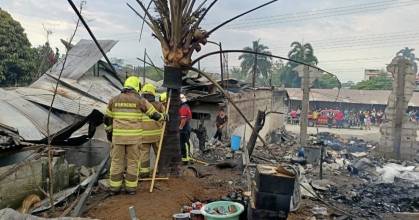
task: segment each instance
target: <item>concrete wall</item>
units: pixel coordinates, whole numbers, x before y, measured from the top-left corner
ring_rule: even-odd
[[[415,86],[415,81],[416,75],[412,68],[410,68],[411,64],[409,61],[400,57],[395,57],[392,61],[392,63],[387,66],[388,71],[393,72],[394,77],[392,94],[389,97],[385,113],[387,117],[387,121],[381,125],[380,130],[381,136],[378,151],[382,152],[386,157],[407,160],[417,159],[419,152],[419,144],[416,140],[417,134],[417,127],[416,123],[411,122],[405,113],[408,108],[409,101],[412,97]]]
[[[287,98],[284,92],[280,91],[264,90],[256,90],[247,94],[240,94],[233,97],[241,111],[242,111],[253,125],[257,115],[258,110],[270,112],[271,111],[287,113],[286,98]],[[231,116],[229,128],[232,133],[240,136],[247,141],[250,136],[252,131],[250,127],[246,124],[244,120],[234,108],[229,104],[229,112]],[[261,136],[265,137],[273,131],[278,129],[283,126],[286,118],[285,114],[281,115],[277,114],[268,114],[266,118],[265,125],[260,132]]]
[[[22,200],[30,194],[37,194],[42,198],[44,197],[38,188],[46,189],[46,181],[48,174],[47,169],[48,165],[47,158],[40,158],[42,159],[28,161],[9,176],[2,180],[0,180],[0,209],[8,207],[15,208],[20,207]],[[64,159],[64,157],[54,157],[53,166],[55,180],[54,181],[54,191],[56,192],[66,188],[69,186],[69,168],[68,164]],[[0,174],[5,172],[13,167],[14,165],[0,167]]]
[[[251,91],[247,91],[240,93],[230,94],[233,100],[249,121],[253,124],[258,110],[268,111],[287,112],[286,102],[287,96],[285,90],[258,89]],[[214,135],[216,130],[215,123],[216,115],[221,105],[225,105],[226,112],[229,118],[227,128],[225,132],[228,138],[233,134],[238,135],[247,139],[250,137],[251,131],[248,125],[246,130],[245,121],[231,103],[226,100],[224,104],[210,103],[203,103],[191,105],[191,108],[194,113],[204,113],[209,115],[210,120],[204,120],[204,125],[206,128],[209,139]],[[283,126],[285,121],[285,115],[273,114],[269,114],[266,119],[265,125],[261,132],[262,135],[266,135],[274,130]],[[190,122],[193,128],[197,128],[200,124],[200,120],[194,119]],[[197,141],[193,133],[191,138],[194,145],[197,145]],[[243,133],[245,129],[248,134]]]

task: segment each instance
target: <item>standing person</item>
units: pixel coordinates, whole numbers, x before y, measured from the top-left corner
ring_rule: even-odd
[[[191,130],[190,121],[192,118],[192,113],[190,108],[187,103],[187,99],[185,95],[181,93],[180,97],[181,101],[181,106],[179,110],[180,120],[179,131],[180,129],[180,145],[182,156],[182,160],[183,162],[187,162],[191,159],[189,154],[190,152],[190,148],[189,141]]]
[[[361,111],[363,110],[359,111],[359,117],[360,129],[363,129],[364,125],[364,123],[365,115],[363,111]]]
[[[293,110],[290,112],[291,120],[291,124],[296,124],[297,118],[297,111]]]
[[[220,108],[220,109],[217,115],[216,120],[216,124],[215,122],[216,128],[216,132],[213,138],[216,140],[221,141],[222,139],[222,131],[223,129],[226,125],[228,120],[228,116],[225,113],[224,108]]]
[[[337,111],[335,114],[336,126],[337,128],[341,128],[343,127],[344,113],[342,111],[338,110]]]
[[[157,112],[153,106],[146,100],[139,95],[140,86],[140,82],[139,78],[135,76],[131,76],[124,82],[124,88],[121,93],[110,100],[106,112],[104,119],[105,128],[109,137],[111,137],[112,143],[111,156],[110,179],[110,186],[111,194],[115,194],[119,193],[124,182],[126,192],[131,195],[136,193],[136,189],[138,184],[139,162],[140,156],[139,149],[142,139],[142,117],[145,115],[156,121],[165,119],[165,116]],[[125,180],[123,175],[126,170]]]
[[[327,116],[327,120],[328,128],[332,128],[333,124],[334,116],[332,112],[328,112]]]
[[[162,129],[163,123],[156,121],[152,119],[146,115],[144,115],[143,120],[143,139],[142,143],[140,147],[140,167],[139,172],[141,177],[146,177],[150,176],[151,171],[150,164],[150,149],[153,148],[154,154],[157,154],[158,147],[161,135],[162,135]],[[165,109],[164,105],[160,102],[156,100],[156,87],[152,84],[148,83],[144,85],[142,91],[143,97],[160,113],[165,113]]]
[[[371,121],[371,125],[374,125],[375,127],[376,123],[376,111],[374,107],[370,114]]]
[[[312,112],[312,116],[313,126],[317,126],[317,121],[320,113],[316,109]]]
[[[366,113],[365,117],[364,121],[365,119],[365,124],[366,130],[371,130],[371,115],[368,111],[368,113]]]
[[[377,117],[376,115],[377,119],[377,125],[380,126],[382,122],[383,118],[383,114],[382,110],[379,110],[377,113]]]

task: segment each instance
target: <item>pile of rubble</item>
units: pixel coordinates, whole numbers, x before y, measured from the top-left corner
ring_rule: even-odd
[[[325,153],[322,165],[323,175],[323,181],[319,180],[320,163],[309,164],[304,167],[307,180],[313,191],[330,204],[341,208],[361,218],[380,219],[384,213],[403,212],[415,212],[419,211],[419,164],[414,162],[387,160],[374,154],[375,144],[369,143],[362,140],[353,138],[345,140],[338,136],[327,133],[321,133],[312,139],[311,143],[325,148]]]

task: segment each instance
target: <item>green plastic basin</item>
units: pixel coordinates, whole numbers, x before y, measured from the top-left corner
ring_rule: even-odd
[[[227,220],[239,220],[240,213],[241,214],[244,210],[244,206],[241,204],[236,202],[226,201],[216,201],[218,202],[213,202],[205,205],[201,208],[201,212],[205,217],[206,220],[216,220],[220,219]],[[223,207],[226,211],[230,205],[234,205],[236,207],[237,211],[234,213],[223,215],[217,215],[211,214],[206,212],[207,209],[211,210],[218,207]]]

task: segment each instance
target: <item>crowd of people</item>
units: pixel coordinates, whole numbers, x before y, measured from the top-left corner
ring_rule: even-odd
[[[362,129],[370,130],[372,126],[379,126],[383,122],[385,118],[385,114],[383,110],[370,109],[368,110],[360,110],[334,109],[325,109],[317,108],[319,109],[314,109],[309,112],[309,124],[313,126],[320,125],[326,125],[330,128],[334,127],[338,128],[351,127],[358,127]],[[300,119],[301,111],[298,107],[297,109],[293,109],[289,112],[290,120],[290,124],[298,124]],[[419,111],[418,114],[419,117]]]

